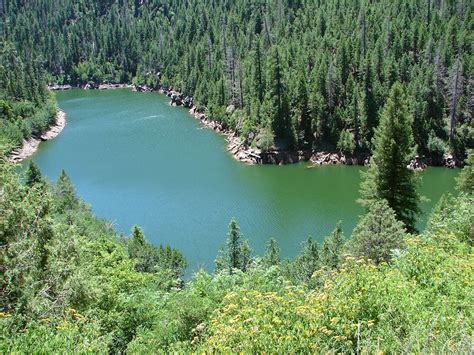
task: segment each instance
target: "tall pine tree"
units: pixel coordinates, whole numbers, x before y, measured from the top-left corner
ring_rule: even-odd
[[[416,218],[420,211],[418,206],[419,198],[417,191],[417,179],[413,171],[407,167],[415,150],[412,132],[412,119],[409,112],[407,99],[401,83],[395,83],[391,89],[389,98],[383,110],[378,128],[376,129],[373,141],[374,151],[368,171],[363,174],[364,181],[361,186],[362,204],[368,207],[377,200],[385,199],[395,212],[397,219],[403,222],[408,231],[415,231]]]

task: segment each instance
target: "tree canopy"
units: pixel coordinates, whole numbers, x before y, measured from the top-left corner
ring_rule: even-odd
[[[15,56],[11,45],[7,45],[8,60],[3,59],[7,86],[30,80],[31,73],[45,69],[49,82],[79,84],[91,82],[131,82],[156,86],[170,86],[192,97],[199,107],[206,107],[211,117],[231,127],[252,144],[265,148],[336,148],[346,153],[372,151],[371,139],[392,85],[398,80],[406,89],[414,140],[419,154],[437,157],[450,150],[463,159],[467,148],[472,147],[472,49],[473,10],[468,1],[450,1],[418,0],[409,2],[385,0],[374,2],[350,0],[311,1],[247,0],[220,2],[200,0],[191,2],[152,0],[99,1],[95,0],[63,1],[44,0],[35,3],[7,0],[4,7],[5,21],[4,36],[20,54]],[[33,85],[19,85],[14,91],[17,97],[30,97],[43,89],[37,80]],[[227,105],[233,105],[237,110],[226,112]],[[13,58],[20,58],[25,63],[12,63]]]

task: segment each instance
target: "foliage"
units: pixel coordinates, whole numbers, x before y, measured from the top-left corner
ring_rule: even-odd
[[[444,194],[433,210],[426,230],[432,234],[450,234],[472,246],[474,243],[474,208],[472,202],[472,197],[466,194],[462,194],[458,197],[455,197],[449,194]]]
[[[25,187],[10,165],[2,163],[0,224],[2,277],[1,281],[0,348],[2,352],[126,352],[137,353],[160,352],[305,352],[309,351],[366,352],[468,352],[472,347],[472,310],[473,289],[472,228],[473,210],[469,195],[445,198],[433,212],[425,236],[405,236],[403,227],[385,201],[379,201],[362,217],[346,247],[340,224],[324,241],[321,248],[310,238],[303,244],[300,256],[280,263],[276,243],[270,241],[263,259],[242,258],[249,246],[243,242],[236,221],[230,223],[227,253],[237,245],[235,260],[245,260],[246,269],[227,268],[214,275],[199,270],[186,284],[176,279],[182,266],[165,257],[148,244],[140,227],[134,227],[130,238],[120,240],[107,224],[92,217],[87,206],[77,198],[67,175],[63,172],[54,187],[46,183]],[[143,248],[154,251],[149,259]],[[390,256],[390,263],[382,262]]]
[[[471,130],[473,55],[472,29],[474,18],[469,1],[438,1],[414,0],[409,3],[386,0],[371,2],[330,0],[326,1],[303,0],[284,2],[277,0],[220,2],[194,1],[192,5],[182,1],[101,1],[43,0],[41,4],[6,1],[4,38],[14,45],[18,55],[10,54],[5,62],[20,58],[24,66],[6,64],[9,88],[18,80],[24,84],[43,65],[51,82],[85,85],[89,82],[123,82],[172,87],[194,97],[194,103],[208,108],[211,116],[227,125],[229,118],[224,111],[231,104],[242,111],[241,134],[252,143],[262,129],[266,129],[262,146],[267,149],[273,145],[269,138],[274,137],[275,147],[309,149],[323,145],[335,149],[342,135],[346,150],[371,151],[371,139],[391,87],[397,80],[406,86],[415,144],[419,154],[431,154],[426,146],[431,131],[461,158],[466,148],[472,148],[473,141],[466,132]],[[41,88],[35,82],[32,86],[22,85],[13,89],[14,95],[24,97]],[[349,145],[348,134],[343,132],[354,133],[354,141]],[[8,125],[11,137],[19,133]],[[10,45],[6,52],[13,53]]]
[[[6,149],[8,153],[12,149],[20,147],[24,139],[28,139],[33,135],[39,135],[49,127],[54,121],[56,114],[56,105],[53,96],[47,91],[46,86],[45,74],[39,61],[33,61],[29,56],[25,59],[20,56],[10,43],[5,43],[0,50],[0,135],[6,139],[7,144]]]
[[[77,350],[106,352],[111,351],[121,351],[134,336],[138,328],[146,327],[156,315],[156,304],[160,294],[176,283],[175,277],[183,272],[182,257],[174,251],[170,254],[162,253],[171,259],[160,258],[160,268],[152,273],[136,272],[136,266],[141,260],[129,257],[126,247],[104,223],[94,218],[85,204],[78,200],[67,176],[63,171],[55,187],[46,183],[21,185],[22,178],[16,175],[10,165],[2,162],[0,166],[1,205],[0,214],[0,257],[2,270],[0,300],[2,316],[1,323],[1,347],[4,351],[13,352],[29,351],[62,352]],[[180,256],[177,263],[175,255]]]
[[[132,229],[132,236],[128,239],[127,244],[128,255],[133,259],[137,259],[136,270],[142,272],[157,272],[172,271],[169,277],[180,278],[184,275],[184,273],[186,266],[186,261],[182,255],[178,250],[172,249],[168,246],[165,247],[161,246],[157,247],[147,242],[143,233],[140,227],[134,226]]]
[[[237,289],[227,294],[221,306],[214,311],[196,349],[200,352],[227,352],[231,351],[280,353],[313,351],[350,353],[367,352],[467,352],[473,342],[470,338],[472,297],[472,275],[473,261],[468,247],[446,234],[441,237],[409,238],[406,252],[394,261],[394,265],[383,264],[377,267],[370,262],[346,258],[340,270],[318,290],[308,292],[299,287],[288,285],[277,290],[264,292],[249,287]]]
[[[363,173],[364,180],[361,186],[361,203],[370,208],[378,199],[385,199],[396,215],[397,219],[403,222],[409,231],[414,231],[416,218],[420,211],[418,206],[419,198],[417,190],[417,181],[413,171],[407,167],[414,153],[411,119],[408,110],[408,103],[402,87],[399,83],[395,83],[390,92],[390,96],[382,112],[380,123],[376,130],[373,141],[374,151],[368,171]]]
[[[313,287],[311,282],[314,274],[321,266],[318,245],[310,235],[302,245],[302,249],[299,255],[290,261],[288,259],[282,266],[282,271],[285,276],[295,284],[308,284]]]
[[[360,220],[353,232],[349,245],[349,249],[354,256],[361,258],[366,258],[372,260],[377,264],[383,261],[389,261],[394,251],[403,247],[405,235],[405,230],[403,224],[397,220],[394,211],[390,208],[385,200],[381,200],[373,203],[369,208],[368,211]]]
[[[344,131],[341,131],[339,139],[337,143],[337,149],[341,152],[347,154],[352,154],[354,151],[356,147],[355,141],[353,133],[352,133],[347,130],[342,130]]]
[[[250,265],[251,259],[251,250],[247,241],[242,241],[240,230],[234,217],[229,224],[229,230],[226,243],[226,248],[221,250],[216,260],[216,272],[226,271],[232,274],[236,270],[246,271]]]
[[[276,241],[270,240],[263,258],[254,258],[234,219],[230,223],[227,243],[216,261],[216,274],[199,271],[186,283],[181,280],[186,264],[179,250],[148,244],[142,229],[134,226],[131,238],[119,238],[109,223],[94,217],[89,206],[79,199],[65,171],[54,185],[45,180],[33,162],[22,177],[0,156],[0,353],[56,353],[245,352],[287,353],[328,352],[353,353],[421,353],[470,352],[473,347],[473,262],[472,151],[459,180],[460,196],[445,196],[433,211],[425,235],[406,235],[403,223],[412,232],[418,210],[414,174],[405,168],[416,151],[437,158],[449,149],[461,157],[472,145],[472,29],[474,16],[465,1],[362,2],[358,1],[250,1],[220,2],[146,1],[44,1],[40,3],[7,1],[2,9],[5,23],[0,59],[0,153],[8,153],[29,137],[41,134],[54,120],[57,104],[46,88],[46,81],[62,83],[123,82],[172,87],[188,95],[211,116],[244,136],[246,142],[263,149],[310,149],[325,146],[350,154],[358,151],[375,153],[363,187],[367,208],[347,244],[339,224],[320,246],[309,236],[297,257],[281,262]]]
[[[281,260],[280,259],[280,250],[276,241],[274,238],[270,238],[266,246],[265,252],[262,259],[263,265],[267,266],[268,267],[279,265]]]
[[[10,314],[3,314],[0,320],[0,351],[3,353],[54,353],[60,350],[66,353],[73,353],[77,352],[84,353],[88,352],[99,353],[107,353],[108,348],[109,338],[101,334],[97,322],[90,321],[73,309],[69,309],[65,318],[58,320],[53,320],[50,318],[43,318],[38,322],[33,322],[19,332],[17,336],[13,337],[8,337],[4,336],[12,329],[8,329]]]
[[[340,221],[336,226],[336,227],[329,236],[325,238],[321,247],[321,264],[331,269],[338,268],[341,263],[343,256],[345,240]]]
[[[442,159],[447,150],[446,145],[440,138],[436,136],[433,133],[429,136],[427,144],[427,149],[431,156],[435,159],[439,161]]]
[[[40,170],[34,162],[33,160],[30,160],[27,171],[26,172],[26,179],[25,183],[27,187],[32,187],[36,184],[39,184],[43,182],[43,181]]]
[[[154,325],[149,330],[145,329],[129,344],[128,351],[133,353],[154,352],[161,352],[165,350],[176,352],[191,351],[192,346],[203,336],[211,315],[222,303],[226,294],[236,289],[245,288],[257,289],[265,292],[277,290],[283,287],[284,280],[279,274],[279,269],[274,267],[269,268],[253,267],[244,272],[236,270],[233,274],[225,273],[210,275],[203,271],[197,272],[183,290],[173,290],[164,298]]]
[[[466,165],[461,172],[458,177],[458,190],[472,196],[474,192],[474,148],[468,152],[468,158],[465,163]]]

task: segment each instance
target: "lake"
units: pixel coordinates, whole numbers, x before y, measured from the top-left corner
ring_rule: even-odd
[[[320,241],[342,220],[345,234],[349,235],[362,211],[357,202],[361,167],[339,166],[325,166],[309,169],[305,163],[282,166],[247,166],[233,159],[227,152],[224,138],[207,129],[202,129],[198,121],[189,115],[186,109],[168,106],[169,98],[157,93],[138,93],[124,89],[103,91],[70,90],[57,93],[59,106],[66,111],[68,123],[63,132],[54,140],[42,143],[34,159],[44,175],[55,182],[62,168],[69,174],[81,198],[91,205],[95,214],[111,221],[118,232],[128,234],[135,223],[144,229],[147,239],[154,244],[168,244],[182,251],[189,263],[188,271],[196,270],[200,265],[211,271],[219,248],[224,244],[230,219],[235,216],[245,238],[249,239],[253,252],[262,255],[266,241],[272,236],[278,241],[283,257],[291,257],[298,253],[302,241],[310,234]],[[458,172],[443,168],[428,168],[422,175],[421,193],[431,200],[422,204],[424,214],[418,226],[423,229],[429,211],[444,192],[454,191],[454,179]]]

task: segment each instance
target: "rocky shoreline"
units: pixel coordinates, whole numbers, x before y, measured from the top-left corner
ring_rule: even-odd
[[[135,89],[135,86],[131,84],[116,83],[104,83],[100,84],[92,82],[90,82],[84,85],[72,86],[68,84],[63,85],[55,84],[49,84],[47,89],[54,91],[58,91],[69,90],[75,88],[79,88],[87,90],[103,90],[120,89],[127,88],[131,89]]]
[[[301,162],[311,162],[310,168],[322,165],[334,165],[338,164],[349,165],[359,165],[364,166],[369,164],[370,160],[370,156],[366,154],[357,154],[349,155],[335,151],[324,151],[306,150],[290,151],[280,150],[262,151],[256,148],[250,147],[232,130],[224,127],[218,122],[210,118],[193,104],[193,98],[182,94],[169,88],[160,87],[157,91],[171,98],[170,105],[175,106],[182,106],[188,108],[191,115],[200,121],[203,126],[225,136],[227,143],[227,151],[231,154],[233,158],[247,164],[276,164],[280,165]],[[421,171],[425,169],[429,166],[442,166],[450,168],[463,167],[463,162],[450,154],[446,154],[441,159],[435,160],[428,157],[422,157],[416,156],[407,167],[416,171]],[[136,91],[147,92],[153,91],[152,88],[146,86],[137,88]]]
[[[256,148],[247,145],[244,140],[239,137],[236,132],[224,126],[217,121],[210,118],[196,107],[193,102],[193,98],[167,87],[161,86],[157,88],[146,85],[116,84],[99,84],[90,82],[87,84],[79,87],[85,89],[96,89],[103,90],[107,89],[128,88],[138,92],[150,92],[157,91],[171,98],[170,105],[188,108],[191,115],[200,121],[203,126],[225,136],[227,143],[227,150],[233,158],[244,163],[252,165],[259,164],[276,164],[280,165],[301,162],[310,162],[312,167],[323,165],[333,165],[337,164],[352,165],[367,165],[370,160],[370,156],[366,154],[357,154],[349,155],[335,151],[326,151],[304,150],[295,151],[279,150],[262,151]],[[446,154],[441,158],[436,160],[428,157],[422,157],[416,156],[410,163],[408,167],[416,171],[422,171],[428,166],[442,166],[450,168],[463,167],[463,161],[458,159],[450,154]],[[50,90],[67,90],[73,87],[69,85],[49,85]]]
[[[57,112],[55,122],[50,126],[48,130],[44,132],[39,136],[33,136],[28,139],[23,141],[22,147],[12,150],[7,157],[7,161],[14,163],[18,163],[31,156],[36,152],[41,142],[44,141],[50,140],[54,138],[59,135],[66,125],[66,115],[64,111],[58,108]]]

